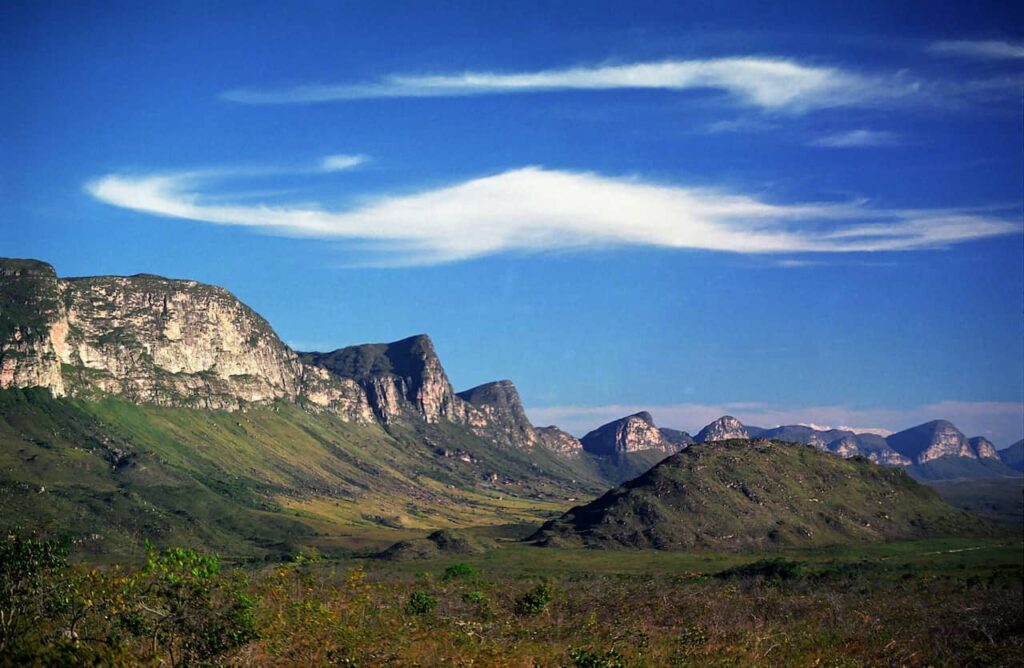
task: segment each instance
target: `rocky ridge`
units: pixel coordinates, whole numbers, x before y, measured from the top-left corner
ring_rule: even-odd
[[[456,394],[428,336],[420,335],[393,342],[352,346],[325,353],[297,353],[282,342],[267,321],[225,289],[189,280],[168,279],[148,274],[61,279],[50,265],[38,261],[0,259],[0,388],[44,387],[55,396],[118,395],[134,403],[231,411],[281,400],[297,403],[312,411],[328,411],[352,422],[384,424],[445,422],[460,425],[498,444],[524,449],[542,445],[567,456],[580,452],[579,440],[555,428],[537,429],[529,422],[512,381],[490,383]]]
[[[743,424],[735,417],[726,415],[719,418],[702,429],[695,438],[697,443],[703,443],[734,439],[745,439],[749,438],[749,434]]]

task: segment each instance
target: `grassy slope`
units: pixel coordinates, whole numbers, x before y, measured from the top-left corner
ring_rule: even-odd
[[[1024,477],[1011,478],[1004,477],[994,478],[975,478],[931,481],[927,484],[933,488],[946,500],[953,505],[1020,528],[1024,528]]]
[[[97,402],[54,400],[45,391],[0,391],[0,499],[4,501],[3,528],[19,525],[73,533],[88,550],[131,552],[144,537],[163,544],[201,545],[239,556],[292,551],[303,544],[328,549],[382,546],[426,528],[539,521],[565,510],[567,497],[594,494],[602,489],[599,481],[548,453],[499,450],[460,430],[431,428],[429,435],[401,429],[389,434],[379,427],[351,425],[329,415],[314,415],[287,404],[239,413],[136,406],[111,397]],[[439,456],[434,449],[460,450],[475,459],[471,462]]]
[[[693,447],[671,458],[635,480],[545,526],[539,537],[555,546],[652,547],[667,549],[752,549],[788,545],[810,546],[943,536],[996,534],[1001,530],[943,502],[934,491],[912,480],[904,471],[871,464],[865,460],[845,460],[804,445],[761,442],[727,441]]]

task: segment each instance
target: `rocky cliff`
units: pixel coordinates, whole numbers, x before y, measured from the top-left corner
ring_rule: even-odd
[[[518,393],[513,383],[507,379],[481,385],[457,394],[458,398],[470,406],[463,412],[469,425],[480,433],[486,433],[494,439],[516,447],[531,447],[538,444],[541,438],[527,417]]]
[[[897,452],[917,464],[923,464],[944,457],[959,457],[978,460],[978,455],[971,446],[969,440],[950,422],[943,420],[935,420],[891,435],[886,438],[888,445]]]
[[[389,343],[356,345],[325,353],[296,353],[283,343],[266,320],[225,289],[188,280],[173,280],[151,275],[117,276],[59,279],[51,266],[35,260],[0,260],[0,388],[44,387],[56,396],[120,395],[133,403],[231,410],[285,399],[315,411],[327,410],[351,421],[390,424],[401,421],[460,424],[493,443],[519,448],[541,445],[561,454],[579,453],[579,441],[556,428],[536,430],[527,418],[514,385],[509,380],[485,384],[456,395],[428,336],[420,335]]]
[[[728,415],[719,418],[702,429],[695,438],[697,443],[702,443],[733,439],[745,439],[749,438],[749,434],[741,422],[734,417]]]
[[[618,456],[641,451],[661,451],[671,455],[681,449],[665,438],[655,424],[651,415],[644,411],[606,424],[586,434],[581,440],[584,451],[594,454],[606,456]]]
[[[979,459],[991,459],[1001,461],[1001,458],[994,445],[984,437],[976,437],[968,439],[970,446]]]
[[[305,367],[294,353],[283,344],[266,321],[225,289],[185,280],[174,280],[148,275],[58,279],[52,267],[35,261],[0,260],[0,307],[4,324],[0,336],[0,387],[46,387],[56,396],[101,393],[120,395],[133,402],[232,410],[249,403],[266,403],[279,399],[305,402],[319,408],[329,409],[356,421],[373,419],[364,395],[357,384]]]
[[[461,422],[465,421],[465,404],[457,398],[429,337],[425,335],[418,335],[394,342],[356,345],[325,353],[316,352],[300,353],[301,359],[311,366],[325,369],[335,375],[356,382],[365,392],[378,420],[386,424],[402,419],[422,419],[429,423],[435,423],[443,419]]]

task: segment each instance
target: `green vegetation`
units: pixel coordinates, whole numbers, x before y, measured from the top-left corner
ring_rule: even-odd
[[[347,423],[330,414],[313,414],[286,403],[236,413],[136,405],[109,396],[97,401],[53,399],[45,390],[0,390],[0,499],[4,504],[0,530],[10,530],[18,524],[71,535],[87,553],[143,559],[142,538],[147,537],[160,546],[184,544],[214,549],[233,558],[280,558],[313,547],[332,555],[376,550],[429,529],[535,522],[560,513],[567,507],[566,494],[594,496],[603,485],[547,451],[522,451],[496,448],[460,428],[425,424],[423,433],[399,426],[389,432],[378,426]],[[429,442],[467,453],[467,459],[439,456]],[[456,537],[438,549],[455,550],[460,539]],[[486,539],[471,539],[488,547]]]
[[[574,568],[547,572],[542,580],[528,583],[552,551],[522,544],[458,562],[475,570],[475,577],[443,577],[454,564],[418,562],[415,574],[406,563],[357,560],[333,561],[310,556],[273,566],[228,567],[215,558],[182,549],[150,550],[145,565],[93,567],[68,563],[60,543],[13,537],[0,542],[0,592],[18,591],[2,601],[5,611],[13,604],[28,621],[0,647],[0,665],[136,664],[266,666],[270,665],[665,666],[1019,665],[1024,659],[1024,554],[1021,541],[956,540],[883,543],[852,550],[809,550],[753,555],[636,551],[629,554],[590,550],[566,553]],[[526,571],[516,552],[532,554],[532,568]],[[682,562],[676,570],[663,568],[667,556]]]
[[[548,523],[533,537],[541,544],[556,547],[746,550],[790,545],[818,546],[958,535],[993,536],[1009,530],[949,506],[932,489],[916,482],[903,470],[875,465],[862,457],[845,460],[806,445],[765,441],[732,440],[696,445],[663,461],[645,474]]]

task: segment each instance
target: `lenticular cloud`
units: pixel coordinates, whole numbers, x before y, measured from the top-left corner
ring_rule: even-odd
[[[630,245],[743,253],[832,253],[900,251],[939,247],[981,238],[1019,232],[1019,226],[1004,219],[963,210],[877,209],[860,202],[832,203],[771,203],[750,195],[711,189],[650,183],[634,178],[613,178],[592,173],[560,171],[528,166],[413,194],[383,196],[340,211],[312,205],[253,204],[250,197],[231,203],[213,189],[216,181],[199,172],[139,175],[109,174],[87,185],[87,190],[100,201],[119,207],[159,216],[262,229],[270,233],[373,242],[381,264],[437,264],[509,252],[532,252]]]

